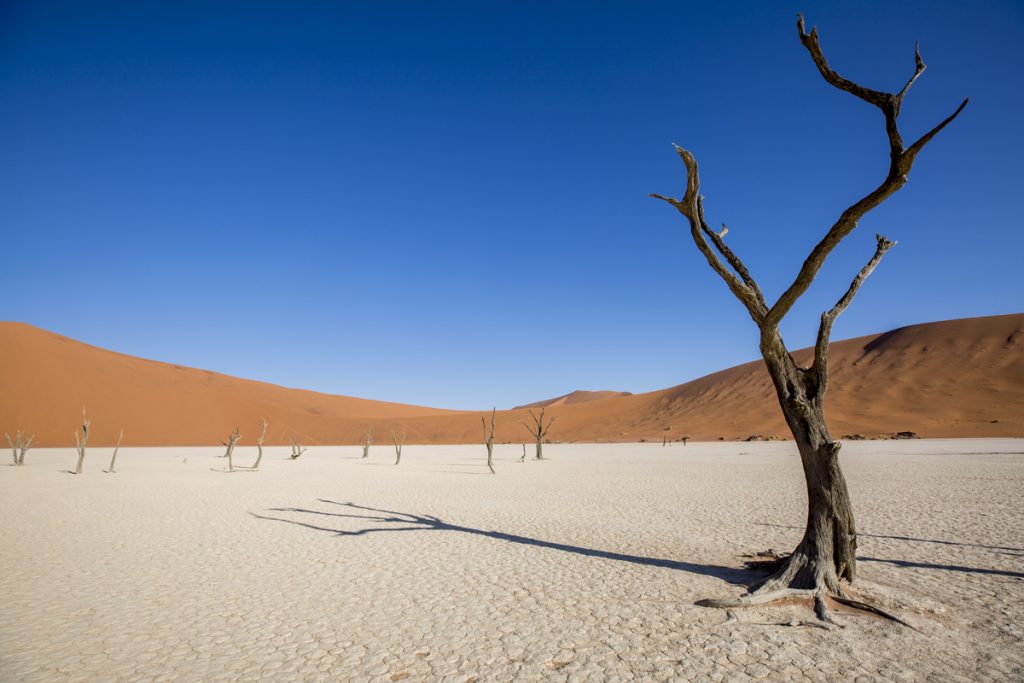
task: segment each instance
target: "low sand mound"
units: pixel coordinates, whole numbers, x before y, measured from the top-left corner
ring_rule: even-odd
[[[410,443],[468,443],[480,440],[479,412],[450,411],[303,391],[113,353],[20,323],[0,323],[0,373],[6,389],[0,393],[0,430],[26,429],[37,434],[40,445],[67,446],[83,404],[94,419],[93,445],[111,444],[122,427],[126,430],[125,445],[214,445],[238,424],[245,444],[250,443],[262,415],[270,421],[267,443],[285,443],[292,432],[307,444],[357,443],[368,426],[375,428],[378,443],[385,441],[388,429],[406,428]],[[858,434],[870,437],[908,430],[927,437],[1024,436],[1024,313],[917,325],[832,344],[830,355],[832,377],[827,402],[828,419],[835,437]],[[552,441],[660,441],[688,436],[695,440],[736,439],[789,435],[763,363],[758,360],[667,389],[643,394],[604,396],[615,392],[577,392],[545,402],[559,421],[549,434]],[[497,441],[527,441],[521,422],[528,417],[522,408],[497,414]],[[797,361],[807,363],[810,351],[796,351]]]
[[[558,397],[517,406],[513,409],[519,410],[554,406],[571,405],[596,401],[617,397],[628,396],[632,395],[631,392],[611,391],[595,391],[577,390],[572,392]]]

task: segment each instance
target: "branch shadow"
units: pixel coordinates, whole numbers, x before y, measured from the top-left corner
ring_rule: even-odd
[[[994,550],[998,550],[1018,552],[1024,552],[1024,548],[988,545],[933,539],[928,539],[906,536],[874,534],[860,532],[858,531],[856,536],[861,537],[900,540],[914,542],[928,543]],[[764,523],[758,522],[757,525],[788,529],[803,530],[803,527],[770,523]]]
[[[734,585],[746,585],[750,580],[750,571],[742,568],[700,564],[668,559],[648,557],[603,550],[527,537],[494,530],[488,530],[449,523],[433,515],[420,515],[364,506],[349,502],[344,503],[323,499],[317,499],[322,503],[339,506],[355,512],[331,512],[301,508],[271,508],[267,511],[302,514],[323,517],[363,520],[397,526],[380,526],[364,528],[353,531],[341,530],[308,522],[249,512],[248,514],[258,519],[284,523],[333,534],[337,536],[365,536],[373,533],[401,531],[438,531],[457,532],[525,545],[570,553],[589,557],[619,561],[638,565],[665,568],[718,578]]]
[[[985,568],[979,568],[956,565],[949,565],[932,563],[887,559],[868,557],[858,557],[857,561],[885,563],[905,568],[914,568],[937,569],[949,571],[1004,576],[1024,579],[1024,572]]]

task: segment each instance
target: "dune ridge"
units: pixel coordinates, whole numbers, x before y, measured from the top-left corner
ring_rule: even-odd
[[[409,444],[472,443],[480,439],[479,411],[454,411],[304,391],[115,353],[21,323],[0,322],[0,373],[6,390],[0,392],[0,431],[27,430],[36,434],[40,446],[69,446],[83,405],[94,420],[90,445],[111,445],[124,427],[126,445],[215,445],[237,425],[242,431],[242,444],[251,443],[262,415],[270,421],[267,444],[286,444],[291,433],[309,445],[358,443],[369,426],[382,444],[390,428],[406,428]],[[826,411],[834,436],[861,434],[867,437],[910,430],[924,437],[1024,437],[1024,313],[921,324],[831,344],[831,380]],[[549,401],[549,414],[559,418],[550,440],[566,442],[623,442],[677,440],[685,435],[694,440],[741,439],[753,435],[784,438],[789,436],[762,361],[753,361],[660,391],[569,401],[570,394]],[[498,412],[497,442],[527,442],[525,408]],[[811,349],[794,352],[797,362],[807,363]]]

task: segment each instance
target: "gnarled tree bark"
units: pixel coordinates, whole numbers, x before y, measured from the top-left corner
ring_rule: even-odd
[[[760,350],[773,383],[784,416],[798,447],[805,477],[808,507],[804,536],[792,554],[781,560],[775,572],[738,599],[700,601],[704,605],[716,607],[749,606],[795,595],[814,596],[818,618],[828,621],[824,598],[827,593],[852,605],[843,594],[842,581],[853,582],[856,576],[856,529],[848,489],[838,460],[840,444],[833,439],[826,424],[824,399],[828,383],[828,348],[833,322],[848,306],[865,280],[895,243],[877,234],[875,252],[836,304],[821,316],[813,361],[808,368],[799,367],[787,349],[779,331],[780,322],[813,281],[831,251],[858,226],[859,219],[905,185],[919,151],[963,110],[969,100],[964,100],[954,112],[911,145],[906,148],[896,123],[905,95],[926,67],[916,47],[914,73],[898,93],[877,92],[848,80],[831,69],[821,49],[816,28],[807,34],[801,14],[797,25],[799,37],[825,81],[875,106],[883,113],[891,160],[887,175],[875,189],[844,210],[807,257],[794,280],[771,307],[743,262],[723,241],[727,228],[716,233],[706,224],[696,159],[687,150],[675,147],[686,168],[686,188],[682,199],[651,195],[672,205],[688,220],[692,239],[706,260],[746,309],[760,331]]]

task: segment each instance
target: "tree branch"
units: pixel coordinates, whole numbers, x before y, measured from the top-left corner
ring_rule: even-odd
[[[927,143],[962,111],[969,100],[965,99],[954,113],[923,136],[908,149],[904,149],[897,122],[904,96],[926,67],[915,47],[915,72],[898,94],[891,94],[866,88],[841,76],[831,69],[821,49],[816,27],[806,34],[803,16],[799,14],[797,25],[801,42],[806,47],[819,71],[827,82],[868,102],[879,108],[885,116],[886,130],[890,147],[890,169],[884,181],[874,190],[846,209],[808,256],[794,280],[767,313],[765,324],[777,326],[799,298],[808,288],[834,247],[858,226],[859,219],[905,185],[916,156]]]
[[[711,267],[725,282],[736,298],[742,302],[756,323],[760,326],[767,309],[759,290],[749,284],[754,282],[748,271],[737,256],[725,246],[720,237],[708,228],[703,218],[703,209],[702,198],[699,194],[699,174],[696,160],[690,152],[674,144],[677,152],[686,167],[687,179],[686,191],[682,199],[678,200],[658,194],[650,194],[651,197],[667,202],[676,208],[689,222],[691,229],[691,237]],[[709,245],[705,235],[714,242],[716,246],[740,275],[740,279],[727,269]]]
[[[824,391],[827,378],[828,347],[831,332],[835,319],[849,306],[862,284],[880,262],[887,251],[897,244],[879,234],[876,238],[876,250],[873,256],[858,273],[847,290],[830,310],[822,314],[815,347],[815,352],[812,370],[818,382],[819,393]]]

